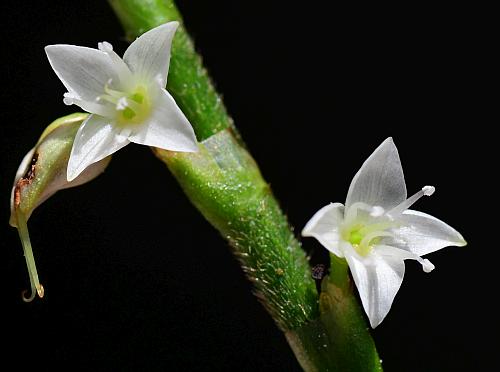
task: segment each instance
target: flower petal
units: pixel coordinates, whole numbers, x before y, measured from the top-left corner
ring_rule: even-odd
[[[127,137],[122,135],[109,123],[108,119],[95,115],[90,115],[88,119],[81,125],[76,135],[68,164],[67,173],[67,180],[72,181],[90,165],[110,155],[125,146],[129,143]]]
[[[340,203],[332,203],[322,208],[311,218],[302,231],[302,236],[307,237],[314,237],[326,248],[340,258],[344,256],[339,248],[339,242],[340,236],[338,230],[344,218],[344,206]]]
[[[350,185],[346,201],[346,209],[356,202],[363,202],[372,206],[381,206],[386,210],[390,210],[405,200],[407,196],[405,183],[401,164],[397,149],[391,137],[382,143],[364,163],[361,168],[354,177]]]
[[[104,92],[104,88],[110,78],[114,81],[119,81],[119,77],[106,53],[95,49],[71,45],[51,45],[44,48],[53,69],[68,91],[78,98],[88,101],[94,101]]]
[[[383,257],[376,254],[372,253],[365,257],[359,256],[349,244],[344,244],[343,249],[360,296],[365,311],[369,319],[372,328],[378,326],[386,316],[390,309],[396,294],[400,287],[404,276],[405,268],[403,259],[396,257]]]
[[[431,253],[448,246],[465,246],[466,242],[460,233],[442,221],[430,215],[413,210],[406,210],[397,221],[405,225],[394,230],[396,237],[396,242],[400,248],[405,249],[420,256]]]
[[[159,26],[145,33],[135,40],[128,48],[124,54],[124,60],[134,74],[146,80],[152,80],[159,77],[163,88],[166,84],[170,58],[170,51],[173,37],[179,23],[174,21]]]
[[[194,152],[198,151],[198,146],[192,126],[177,105],[172,97],[165,89],[162,89],[154,105],[156,110],[151,114],[150,119],[134,133],[129,136],[130,141],[136,143],[160,148],[173,151]]]

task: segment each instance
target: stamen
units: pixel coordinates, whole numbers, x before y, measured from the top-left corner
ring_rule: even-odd
[[[112,52],[113,50],[112,44],[108,43],[110,42],[103,41],[98,43],[98,49],[103,52],[108,53]]]
[[[435,191],[435,187],[431,186],[424,186],[421,190],[410,197],[388,212],[388,215],[395,216],[396,216],[402,213],[406,210],[411,206],[423,196],[431,196]]]
[[[111,89],[109,86],[111,85],[112,81],[110,78],[104,88],[106,94],[112,97],[119,98],[123,97],[125,94],[125,93],[120,91]]]
[[[105,41],[104,41],[98,43],[98,49],[103,52],[107,54],[113,64],[115,69],[118,73],[121,82],[123,86],[132,79],[132,74],[130,70],[123,60],[113,51],[113,45]]]
[[[378,213],[380,213],[380,209],[382,209],[382,215],[383,213],[383,208],[377,206],[373,207],[365,203],[361,202],[357,202],[353,204],[352,204],[347,211],[345,217],[345,222],[346,224],[350,224],[352,222],[357,218],[358,214],[358,210],[363,210],[369,213],[374,217],[378,216]]]
[[[361,248],[362,252],[368,252],[370,248],[370,244],[373,239],[380,237],[393,237],[394,235],[388,232],[384,231],[373,231],[364,236],[362,240],[359,245],[360,249]]]
[[[115,105],[118,103],[119,98],[114,97],[109,95],[102,95],[97,98],[98,103],[99,102],[104,101],[111,103]]]
[[[22,212],[18,208],[16,211],[17,225],[18,231],[21,241],[23,247],[24,255],[26,260],[31,286],[31,293],[29,297],[26,297],[26,291],[22,292],[23,301],[28,302],[32,301],[37,293],[41,299],[44,295],[44,287],[40,284],[37,272],[34,258],[31,244],[27,227],[27,222]]]
[[[422,264],[423,270],[424,272],[428,273],[434,270],[435,266],[427,259],[421,259],[420,257],[420,260],[417,260]]]
[[[116,104],[116,109],[120,111],[124,111],[128,106],[126,97],[121,97]]]
[[[433,186],[424,186],[422,189],[423,192],[425,196],[431,196],[435,191],[435,187]]]
[[[421,264],[424,272],[428,273],[432,271],[435,267],[428,259],[424,259],[416,254],[409,251],[394,247],[385,245],[377,245],[376,249],[378,253],[384,256],[394,257],[398,257],[404,260],[407,259],[411,259],[415,260]]]
[[[69,106],[74,104],[74,98],[75,98],[71,93],[67,92],[62,96],[64,97],[63,100],[64,104]]]
[[[141,106],[132,100],[131,100],[126,97],[121,97],[118,101],[116,105],[116,109],[120,111],[124,111],[128,108],[132,109],[132,111],[137,112],[141,110]]]
[[[392,228],[394,228],[398,226],[398,224],[394,222],[382,222],[380,223],[376,223],[367,225],[360,229],[358,232],[364,236],[373,232],[386,230]]]
[[[99,103],[80,99],[79,98],[68,92],[64,94],[63,102],[67,105],[70,105],[74,104],[82,108],[87,111],[101,116],[110,117],[113,115],[113,110]],[[103,96],[99,97],[100,98]]]
[[[375,217],[379,217],[383,215],[385,211],[384,208],[383,208],[379,206],[374,206],[372,209],[372,213],[371,211],[370,216]]]

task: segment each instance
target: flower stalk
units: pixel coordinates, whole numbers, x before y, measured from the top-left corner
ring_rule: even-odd
[[[11,213],[9,224],[17,228],[25,256],[31,287],[30,295],[26,296],[27,291],[23,291],[23,300],[30,303],[38,293],[39,298],[44,296],[44,287],[40,283],[28,230],[27,223],[33,211],[42,203],[59,190],[81,185],[93,179],[103,172],[109,163],[110,157],[105,158],[98,162],[93,164],[72,181],[68,182],[66,178],[66,171],[69,157],[77,131],[88,115],[79,113],[57,119],[46,128],[35,146],[26,154],[19,167],[13,184],[10,203]]]
[[[37,293],[41,299],[44,295],[44,288],[39,280],[34,257],[30,239],[28,230],[27,226],[27,222],[23,212],[18,209],[15,213],[15,217],[17,225],[18,232],[21,242],[28,270],[31,288],[30,296],[26,296],[27,290],[23,291],[22,296],[23,301],[27,302],[31,302],[35,297]]]
[[[370,335],[368,326],[353,291],[353,284],[350,278],[348,265],[345,259],[341,259],[332,254],[331,261],[330,274],[323,278],[319,303],[320,317],[311,322],[307,323],[301,327],[284,333],[300,364],[305,371],[382,371],[381,361],[376,350],[374,342]]]

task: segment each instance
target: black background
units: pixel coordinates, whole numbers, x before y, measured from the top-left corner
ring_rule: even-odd
[[[461,231],[470,244],[463,248],[450,247],[429,256],[437,270],[425,275],[417,263],[408,261],[405,281],[386,320],[373,332],[386,371],[465,371],[474,369],[489,356],[481,353],[494,318],[488,319],[489,297],[486,263],[495,259],[495,220],[479,209],[497,204],[491,177],[497,167],[489,144],[491,122],[481,117],[489,101],[477,102],[483,62],[478,52],[476,18],[468,9],[416,5],[397,8],[332,7],[328,2],[308,1],[295,6],[290,2],[178,1],[185,22],[235,122],[297,232],[319,208],[331,201],[344,201],[351,178],[368,155],[388,136],[393,136],[400,152],[410,195],[426,184],[436,185],[436,195],[421,200],[415,208],[439,217]],[[0,235],[2,284],[1,307],[8,312],[2,321],[2,336],[9,344],[6,356],[18,356],[17,363],[43,369],[65,366],[71,370],[292,371],[300,370],[284,338],[252,294],[251,289],[226,244],[190,204],[172,176],[145,146],[129,146],[117,153],[104,175],[83,187],[62,191],[36,210],[30,221],[30,231],[41,280],[46,289],[46,297],[24,305],[19,294],[30,284],[16,231],[8,226],[10,186],[19,162],[51,120],[78,109],[62,104],[63,87],[48,64],[43,49],[46,44],[63,43],[96,47],[98,41],[109,40],[120,54],[127,48],[119,24],[106,2],[49,1],[2,7],[3,51],[1,108],[0,220],[4,222]],[[312,238],[303,242],[314,263],[326,261],[324,249]]]

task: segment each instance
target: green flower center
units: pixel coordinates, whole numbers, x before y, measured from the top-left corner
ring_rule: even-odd
[[[349,242],[352,246],[361,256],[365,256],[370,253],[373,247],[379,243],[383,237],[390,237],[393,235],[387,230],[396,226],[395,222],[380,222],[376,223],[368,224],[355,223],[344,227],[341,232],[341,236],[344,241]]]
[[[111,89],[106,84],[105,89],[105,94],[99,97],[100,99],[114,104],[116,108],[116,119],[118,124],[125,125],[142,123],[149,115],[151,111],[151,101],[147,89],[143,86],[140,85],[135,87],[132,92],[123,92]]]

